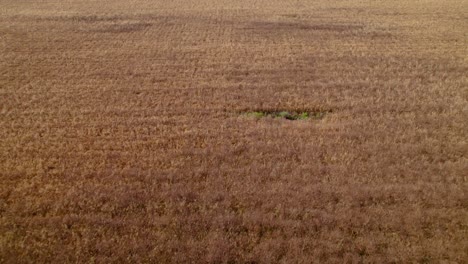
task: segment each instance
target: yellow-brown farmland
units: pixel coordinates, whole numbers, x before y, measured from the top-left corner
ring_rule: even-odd
[[[468,263],[468,249],[468,0],[335,0],[174,0],[32,1],[0,0],[0,263]]]

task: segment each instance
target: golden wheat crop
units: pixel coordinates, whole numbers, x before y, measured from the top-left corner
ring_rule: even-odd
[[[378,1],[183,0],[25,1],[0,0],[0,263],[85,263],[89,262],[168,263],[462,263],[468,260],[468,143],[468,30],[468,0]]]

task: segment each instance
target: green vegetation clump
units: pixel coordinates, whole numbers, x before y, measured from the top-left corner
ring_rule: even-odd
[[[246,112],[246,115],[250,117],[261,118],[269,117],[272,118],[280,118],[290,120],[305,120],[310,118],[319,119],[323,118],[326,112],[324,111],[309,112],[287,111],[252,111],[250,112]]]
[[[265,116],[265,113],[263,112],[259,112],[256,111],[252,112],[248,112],[247,115],[248,116],[250,117],[261,118]]]

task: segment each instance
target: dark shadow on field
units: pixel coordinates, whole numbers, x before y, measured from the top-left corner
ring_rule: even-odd
[[[128,33],[137,31],[141,31],[152,26],[152,24],[150,23],[146,23],[138,22],[136,23],[122,23],[120,24],[118,23],[106,26],[102,28],[91,30],[90,29],[91,32],[104,33]]]
[[[364,25],[348,24],[342,24],[325,21],[319,23],[315,23],[305,20],[296,21],[296,19],[302,17],[295,14],[285,15],[282,16],[292,21],[260,21],[256,18],[252,20],[253,17],[231,17],[221,18],[217,16],[211,16],[207,15],[201,16],[196,16],[174,15],[170,16],[153,14],[140,14],[135,16],[112,15],[82,15],[60,16],[25,16],[21,15],[12,17],[15,20],[41,22],[55,22],[73,25],[81,25],[82,31],[99,32],[124,33],[142,30],[151,26],[164,26],[185,25],[189,24],[196,25],[206,25],[220,27],[231,27],[235,29],[264,32],[279,32],[300,30],[315,31],[343,32],[363,29]]]
[[[352,30],[362,29],[364,27],[359,25],[337,24],[310,24],[303,22],[269,22],[262,21],[258,22],[252,22],[247,26],[242,29],[251,30],[271,31],[282,30],[302,30],[323,31],[327,31],[342,32]]]

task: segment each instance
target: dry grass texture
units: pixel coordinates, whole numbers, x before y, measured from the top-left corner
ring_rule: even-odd
[[[0,1],[0,263],[84,262],[223,263],[297,263],[350,262],[383,263],[394,262],[465,263],[468,258],[468,199],[467,195],[468,69],[468,0],[384,1],[272,0],[86,1]],[[326,111],[324,118],[299,120],[253,118],[241,113],[250,111]]]

